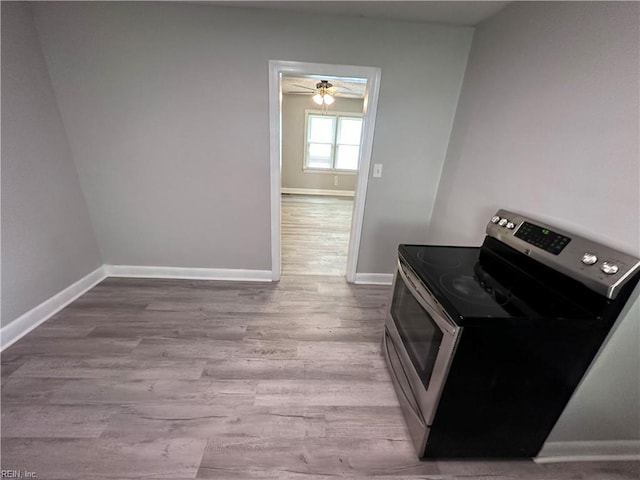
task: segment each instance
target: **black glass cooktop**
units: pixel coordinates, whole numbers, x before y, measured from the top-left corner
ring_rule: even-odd
[[[597,315],[571,300],[561,295],[541,282],[536,281],[516,269],[486,254],[481,247],[463,247],[412,245],[399,245],[399,254],[454,319],[495,317],[506,318],[520,317],[535,318],[591,318]]]

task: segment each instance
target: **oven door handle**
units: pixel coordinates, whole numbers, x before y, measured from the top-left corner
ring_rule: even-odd
[[[435,299],[434,299],[426,292],[429,297],[428,299],[421,292],[424,288],[420,289],[416,283],[421,283],[416,277],[415,281],[410,277],[414,277],[411,273],[406,271],[403,267],[402,263],[398,258],[398,271],[402,279],[421,306],[430,313],[433,319],[440,329],[454,336],[458,327],[450,320],[437,304]]]

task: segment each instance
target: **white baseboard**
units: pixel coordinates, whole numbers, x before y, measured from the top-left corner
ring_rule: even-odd
[[[11,322],[0,330],[0,352],[14,343],[47,320],[107,277],[158,278],[191,279],[271,282],[273,273],[269,270],[215,269],[201,268],[156,267],[140,266],[107,265],[105,264],[57,294]]]
[[[537,463],[573,462],[580,461],[635,461],[640,460],[640,440],[611,440],[607,441],[583,441],[549,442],[545,443],[541,452],[534,460]]]
[[[0,351],[2,351],[17,341],[25,335],[50,318],[107,277],[103,265],[89,274],[42,303],[11,322],[0,330]]]
[[[153,278],[217,280],[240,281],[247,281],[272,282],[272,274],[271,270],[220,269],[206,268],[159,267],[154,266],[104,265],[107,277]]]
[[[367,273],[356,273],[355,284],[381,285],[391,285],[393,282],[393,274]]]
[[[337,190],[323,189],[314,189],[292,188],[281,188],[281,193],[286,194],[314,195],[342,196],[349,197],[354,197],[355,193],[354,191]]]
[[[221,269],[142,266],[112,265],[105,264],[65,289],[0,329],[0,352],[8,347],[61,310],[107,277],[150,278],[185,279],[269,282],[273,280],[271,270]],[[393,274],[357,273],[355,284],[384,285],[391,285],[393,280]]]

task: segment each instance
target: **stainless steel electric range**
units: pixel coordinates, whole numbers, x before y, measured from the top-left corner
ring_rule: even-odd
[[[383,350],[408,427],[419,457],[532,457],[537,455],[548,435],[630,297],[640,277],[639,259],[549,225],[506,210],[500,210],[488,223],[485,240],[481,247],[464,247],[400,245],[392,299],[385,326]]]

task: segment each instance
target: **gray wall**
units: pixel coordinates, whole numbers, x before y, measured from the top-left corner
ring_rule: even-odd
[[[383,178],[370,180],[358,272],[391,272],[395,247],[400,241],[424,239],[472,37],[472,29],[406,23],[218,7],[209,5],[133,2],[39,3],[34,7],[45,56],[105,263],[117,264],[225,268],[270,269],[268,59],[373,66],[383,69],[373,163],[384,163]]]
[[[429,240],[436,243],[478,245],[482,240],[486,222],[498,207],[512,208],[639,256],[640,211],[639,102],[639,3],[570,2],[566,3],[514,3],[477,28],[429,232]],[[549,441],[579,441],[640,438],[638,314],[637,304],[620,326],[550,436]]]
[[[347,191],[355,192],[356,175],[352,174],[315,173],[303,172],[305,132],[305,109],[318,110],[318,105],[313,102],[310,95],[284,94],[282,102],[282,187],[287,188],[317,189]],[[336,112],[352,112],[363,113],[363,100],[335,97],[335,102],[329,107],[329,111]],[[338,186],[334,185],[334,176],[338,176]]]
[[[2,88],[1,95],[2,109],[1,212],[2,244],[1,248],[2,306],[1,326],[5,326],[12,321],[90,273],[102,264],[96,241],[51,86],[29,6],[19,3],[3,2],[1,8]]]

